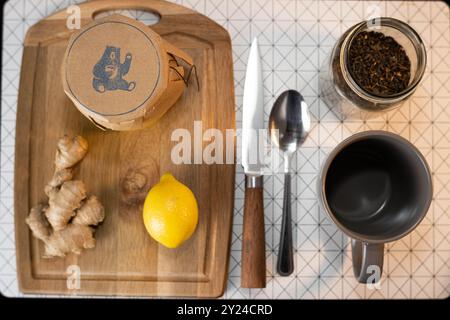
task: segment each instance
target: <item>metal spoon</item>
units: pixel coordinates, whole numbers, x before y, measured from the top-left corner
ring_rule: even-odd
[[[291,182],[290,163],[292,156],[305,140],[310,130],[310,119],[308,107],[301,94],[294,90],[289,90],[282,93],[275,102],[272,108],[269,119],[269,130],[272,142],[283,152],[284,160],[284,171],[285,175],[282,224],[277,264],[277,272],[282,276],[288,276],[294,271],[292,233],[291,212]]]

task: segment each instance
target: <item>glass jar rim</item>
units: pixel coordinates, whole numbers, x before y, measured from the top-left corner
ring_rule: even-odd
[[[350,28],[351,31],[346,36],[340,49],[340,66],[343,77],[349,87],[358,95],[363,99],[367,99],[375,103],[394,103],[413,93],[417,86],[420,82],[425,72],[427,60],[427,56],[425,46],[419,34],[408,24],[398,19],[387,17],[379,17],[371,20],[363,21]],[[417,53],[418,59],[417,65],[418,66],[416,75],[411,83],[401,92],[389,95],[382,96],[371,93],[362,88],[355,80],[352,76],[347,67],[348,53],[350,45],[355,36],[365,29],[371,29],[367,26],[371,21],[376,21],[380,23],[378,25],[390,27],[396,29],[406,36],[413,44]]]

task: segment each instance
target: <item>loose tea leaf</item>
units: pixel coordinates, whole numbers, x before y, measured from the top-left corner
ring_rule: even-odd
[[[399,93],[407,88],[410,78],[411,63],[403,47],[399,44],[391,37],[378,32],[369,31],[371,32],[362,32],[355,37],[352,42],[349,49],[349,54],[348,65],[351,75],[359,86],[368,92],[376,95],[383,96]]]

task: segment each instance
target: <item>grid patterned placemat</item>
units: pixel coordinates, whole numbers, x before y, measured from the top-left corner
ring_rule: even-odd
[[[449,9],[444,2],[393,2],[258,0],[247,1],[233,0],[177,0],[182,4],[203,13],[221,24],[229,31],[233,45],[237,127],[241,127],[242,94],[247,57],[252,37],[259,36],[264,71],[266,122],[275,97],[288,88],[296,89],[304,95],[313,116],[312,131],[305,144],[295,156],[292,205],[294,216],[295,271],[291,277],[280,277],[274,272],[281,220],[283,178],[281,174],[266,177],[264,189],[267,262],[267,286],[264,290],[240,288],[240,267],[244,178],[241,166],[237,165],[235,211],[229,272],[229,282],[224,298],[285,298],[308,299],[381,298],[444,298],[450,295],[450,42]],[[433,172],[434,184],[434,200],[426,218],[413,233],[386,246],[384,271],[380,290],[371,290],[357,283],[352,272],[349,239],[333,225],[319,209],[316,197],[315,182],[320,164],[335,145],[350,134],[369,129],[380,129],[395,132],[412,141],[426,157]],[[411,24],[424,40],[428,54],[427,70],[420,87],[409,101],[399,109],[374,119],[341,123],[318,97],[318,68],[339,37],[347,28],[372,14],[395,17]],[[19,296],[16,277],[13,200],[13,173],[17,96],[23,41],[27,28],[44,17],[74,2],[65,0],[10,0],[4,8],[2,85],[0,212],[0,291],[7,296]],[[153,20],[138,12],[129,12],[142,20]]]

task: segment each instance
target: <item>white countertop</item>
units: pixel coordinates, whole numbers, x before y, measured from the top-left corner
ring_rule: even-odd
[[[228,29],[232,39],[234,60],[237,128],[241,126],[241,107],[245,68],[249,47],[253,37],[259,36],[264,71],[266,120],[275,97],[286,89],[296,89],[304,95],[313,115],[312,131],[305,144],[295,156],[292,205],[295,222],[294,243],[296,250],[295,272],[289,277],[276,276],[275,267],[281,221],[283,179],[281,175],[266,176],[264,188],[268,287],[261,289],[240,289],[240,266],[244,177],[241,167],[237,165],[235,210],[228,285],[224,298],[279,298],[312,299],[377,298],[444,298],[450,295],[450,86],[450,41],[449,8],[442,2],[415,2],[306,1],[254,0],[250,1],[228,0],[175,1],[207,15]],[[435,198],[425,219],[413,233],[386,246],[384,271],[380,290],[370,290],[356,281],[353,276],[349,239],[332,224],[319,209],[315,193],[315,183],[320,163],[337,143],[353,133],[370,129],[382,129],[397,133],[413,142],[426,157],[434,175]],[[428,55],[427,70],[420,87],[409,101],[399,109],[366,122],[354,121],[341,123],[318,97],[318,68],[338,37],[349,27],[375,11],[384,16],[390,16],[409,22],[421,36],[426,44]],[[17,287],[14,233],[13,184],[16,107],[23,39],[29,26],[55,11],[67,6],[74,1],[9,0],[4,7],[1,127],[0,232],[0,293],[9,296],[21,296]],[[145,20],[150,17],[128,12]]]

